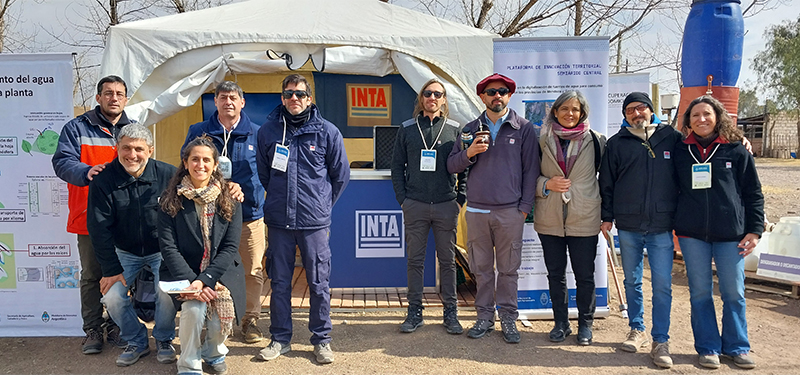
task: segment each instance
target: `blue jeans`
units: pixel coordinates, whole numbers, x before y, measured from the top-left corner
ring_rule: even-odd
[[[121,282],[116,282],[103,297],[101,300],[110,315],[120,328],[120,338],[130,345],[135,345],[141,348],[148,346],[148,338],[146,326],[140,322],[132,305],[131,299],[128,295],[128,288],[123,286]],[[155,325],[153,331],[153,337],[158,341],[172,341],[175,336],[175,324],[176,310],[170,296],[156,287],[156,300]],[[123,276],[128,286],[133,284],[138,273],[147,264],[154,274],[157,287],[159,279],[159,269],[162,259],[161,252],[141,257],[117,248],[116,252],[123,270]]]
[[[645,332],[642,283],[644,254],[643,247],[647,249],[651,273],[652,295],[652,323],[651,336],[655,342],[663,343],[669,340],[670,315],[672,298],[671,289],[674,246],[672,232],[643,233],[619,230],[620,250],[624,275],[625,296],[628,304],[629,324],[630,328]]]
[[[196,300],[187,300],[181,304],[180,331],[181,352],[177,364],[178,374],[202,374],[202,361],[212,365],[225,361],[225,357],[229,351],[224,342],[228,336],[221,333],[221,323],[218,314],[214,313],[208,319],[206,314],[207,304]],[[206,329],[205,339],[201,344],[201,335],[204,325]]]
[[[685,262],[690,291],[691,307],[691,321],[697,353],[701,355],[714,354],[736,355],[750,352],[750,346],[747,334],[746,307],[744,281],[744,259],[739,253],[738,242],[707,242],[697,239],[680,237],[679,241]],[[716,267],[720,293],[723,302],[722,317],[722,335],[718,328],[713,297],[713,284],[711,262],[713,258]]]

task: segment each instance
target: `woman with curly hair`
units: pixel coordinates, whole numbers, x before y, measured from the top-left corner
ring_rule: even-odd
[[[161,210],[158,225],[160,247],[164,259],[162,263],[161,280],[189,280],[192,284],[187,288],[196,292],[180,293],[181,310],[179,335],[181,346],[181,354],[177,364],[179,374],[202,374],[202,363],[211,368],[206,372],[223,373],[228,369],[224,359],[228,351],[223,341],[232,333],[234,320],[239,321],[244,311],[245,292],[244,273],[238,250],[242,223],[242,215],[239,202],[231,196],[228,186],[218,169],[219,154],[211,139],[202,135],[188,143],[183,152],[181,165],[160,199]],[[201,333],[205,325],[207,329],[205,342],[201,343]]]
[[[709,368],[720,368],[719,355],[730,356],[737,367],[750,369],[755,367],[755,361],[749,356],[750,346],[747,334],[746,305],[744,290],[744,257],[753,251],[764,228],[763,196],[753,157],[742,144],[743,135],[719,101],[710,96],[703,96],[691,101],[684,115],[683,122],[686,139],[676,145],[674,159],[679,188],[678,203],[674,227],[684,258],[690,291],[691,311],[691,322],[700,365]],[[716,268],[723,305],[721,335],[718,328],[713,297],[712,260]]]

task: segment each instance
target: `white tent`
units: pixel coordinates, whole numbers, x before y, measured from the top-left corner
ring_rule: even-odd
[[[115,74],[125,78],[132,96],[126,111],[131,116],[146,124],[153,124],[193,104],[209,88],[222,81],[227,73],[273,73],[300,68],[310,59],[317,70],[328,73],[382,76],[398,71],[415,91],[430,78],[437,77],[447,83],[451,117],[463,123],[476,118],[484,107],[473,90],[479,80],[492,73],[492,39],[498,35],[375,0],[297,0],[289,2],[276,0],[253,0],[204,10],[121,24],[111,28],[102,62],[101,75]]]

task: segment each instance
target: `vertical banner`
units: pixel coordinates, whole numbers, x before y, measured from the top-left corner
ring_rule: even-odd
[[[648,94],[652,98],[649,73],[621,73],[619,74],[610,74],[608,82],[609,83],[608,98],[608,122],[606,134],[609,138],[618,132],[621,126],[624,116],[622,112],[622,105],[626,96],[632,92],[643,92]]]
[[[562,37],[558,38],[519,38],[494,40],[494,71],[514,79],[518,87],[510,99],[509,106],[534,124],[538,133],[556,98],[563,92],[572,90],[579,91],[586,97],[590,109],[588,120],[591,128],[603,134],[607,134],[608,108],[608,79],[609,37]],[[532,224],[526,224],[523,240],[522,263],[519,270],[518,303],[520,317],[526,319],[552,319],[552,306],[541,245]],[[595,317],[608,316],[608,281],[605,240],[600,240],[595,261],[595,277],[597,301]],[[570,316],[578,316],[575,304],[575,284],[570,265],[568,267],[567,280],[569,296]]]
[[[56,148],[62,126],[73,117],[72,94],[72,56],[68,54],[0,54],[0,111],[3,115],[0,133],[0,243],[0,336],[83,336],[79,293],[80,265],[75,235],[66,232],[68,209],[67,184],[55,176],[51,161]]]
[[[522,114],[537,127],[537,133],[556,98],[563,92],[573,90],[580,91],[587,99],[590,108],[589,121],[591,128],[606,135],[608,84],[608,62],[609,56],[608,37],[564,37],[562,38],[519,38],[494,40],[494,70],[513,79],[517,85],[516,93],[512,95],[509,107]]]

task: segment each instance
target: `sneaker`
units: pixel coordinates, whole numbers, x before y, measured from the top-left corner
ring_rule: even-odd
[[[592,333],[592,328],[589,326],[580,326],[579,324],[576,340],[578,345],[585,346],[591,345],[593,336]]]
[[[669,349],[669,342],[658,343],[653,341],[651,350],[650,355],[655,365],[661,368],[671,368],[673,364],[670,354]]]
[[[174,346],[173,346],[171,341],[156,341],[157,355],[157,362],[164,364],[168,364],[176,362],[177,358]]]
[[[203,362],[203,371],[210,374],[224,375],[227,374],[227,370],[228,370],[226,362],[224,360],[218,363],[210,364],[206,362]]]
[[[140,348],[134,345],[128,345],[124,350],[122,354],[120,354],[116,361],[116,365],[122,367],[133,365],[135,363],[142,357],[149,355],[150,353],[149,347]]]
[[[82,342],[82,353],[86,355],[93,354],[98,354],[102,352],[103,344],[104,344],[103,337],[101,331],[94,329],[90,329],[86,331],[86,336]]]
[[[515,319],[506,318],[508,319],[501,319],[501,326],[503,334],[504,341],[508,343],[520,343],[520,335],[517,328]]]
[[[554,327],[549,334],[549,340],[552,342],[563,342],[572,332],[570,325],[568,321],[562,322],[555,322]]]
[[[244,341],[247,343],[256,343],[262,341],[264,338],[263,334],[257,324],[257,319],[250,319],[243,322],[242,327],[242,333],[244,337]]]
[[[120,327],[112,322],[105,324],[106,336],[106,341],[110,344],[115,346],[118,348],[126,348],[128,343],[122,340],[120,334]]]
[[[450,334],[459,334],[463,333],[463,328],[458,320],[457,313],[457,308],[454,304],[453,306],[445,307],[443,311],[443,325],[446,329],[446,332]]]
[[[494,322],[490,320],[484,319],[477,319],[476,323],[469,330],[467,336],[471,338],[480,338],[484,336],[488,333],[494,330]]]
[[[732,356],[735,365],[740,368],[745,369],[755,369],[756,365],[755,361],[749,356],[749,352],[736,355]]]
[[[316,361],[320,364],[328,364],[334,362],[334,355],[329,343],[324,343],[320,344],[314,345],[314,353],[316,357]]]
[[[644,348],[650,343],[646,333],[635,329],[631,329],[627,336],[627,338],[621,345],[620,349],[624,351],[633,353],[637,352],[640,348]]]
[[[424,324],[422,314],[423,306],[415,304],[410,304],[408,308],[407,316],[405,320],[400,326],[400,332],[407,333],[413,332]]]
[[[280,355],[288,353],[291,349],[291,344],[283,344],[273,340],[269,345],[260,351],[256,356],[256,358],[262,360],[267,361],[275,359],[279,357]]]
[[[719,356],[716,354],[709,354],[707,355],[699,355],[699,364],[703,367],[713,369],[718,369],[720,366]]]

